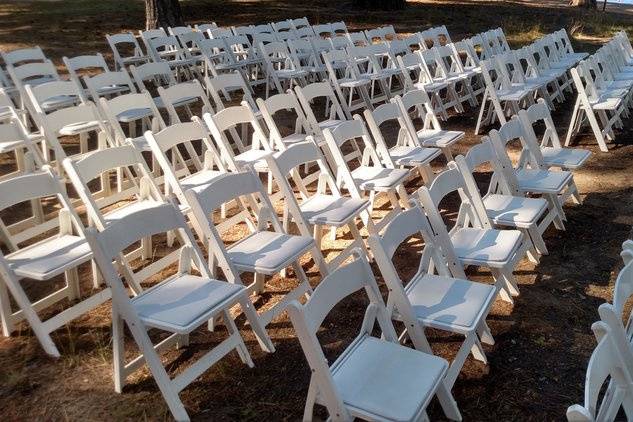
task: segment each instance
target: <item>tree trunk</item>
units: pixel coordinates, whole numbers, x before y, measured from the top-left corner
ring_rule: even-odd
[[[184,22],[182,12],[180,7],[179,0],[145,0],[146,16],[146,29],[154,29],[162,27],[166,29],[168,27],[184,26]]]
[[[406,0],[353,0],[353,6],[357,8],[371,9],[388,10],[398,10],[406,8]]]
[[[569,0],[569,6],[578,7],[582,7],[594,9],[597,9],[597,0]]]

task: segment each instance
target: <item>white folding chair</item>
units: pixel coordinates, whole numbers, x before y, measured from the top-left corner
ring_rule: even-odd
[[[392,319],[402,322],[406,327],[400,335],[400,339],[409,338],[416,349],[429,354],[433,353],[424,332],[425,328],[432,328],[463,336],[464,340],[453,360],[445,378],[445,385],[451,389],[469,354],[472,353],[474,358],[483,362],[487,362],[480,339],[489,344],[495,344],[485,321],[496,295],[495,287],[485,284],[452,277],[440,247],[434,242],[431,227],[421,208],[416,205],[398,215],[385,229],[380,235],[373,235],[369,237],[370,246],[382,277],[389,289],[387,309]],[[399,274],[393,261],[395,252],[410,236],[415,236],[424,242],[424,247],[414,259],[419,259],[418,271],[409,279],[403,280]]]
[[[99,53],[94,55],[85,55],[69,58],[63,56],[63,62],[69,73],[70,80],[74,81],[80,87],[85,90],[87,94],[91,95],[91,93],[86,85],[82,85],[82,81],[80,78],[80,73],[86,73],[90,72],[91,77],[95,75],[95,69],[100,73],[104,73],[111,72],[102,55]],[[128,84],[113,84],[109,86],[106,84],[102,84],[96,92],[100,96],[118,95],[129,91]],[[125,72],[125,67],[121,69]],[[96,97],[92,99],[96,102]]]
[[[413,177],[413,172],[417,170],[424,183],[430,183],[434,176],[431,166],[431,162],[436,158],[442,154],[440,148],[431,148],[420,146],[410,135],[409,129],[402,115],[402,111],[398,104],[394,102],[390,102],[379,106],[374,110],[365,110],[363,114],[376,145],[376,150],[379,155],[383,157],[387,156],[397,166],[401,168],[410,168]],[[389,148],[381,130],[381,126],[387,123],[395,121],[399,128],[395,145]]]
[[[131,65],[129,70],[138,88],[139,92],[147,91],[156,93],[158,87],[162,87],[166,88],[176,85],[177,83],[168,64],[164,62],[156,63],[152,62],[143,64],[137,66]],[[152,98],[158,108],[167,108],[159,94]],[[176,106],[197,102],[195,98],[183,99],[183,103]]]
[[[542,156],[544,164],[549,167],[557,167],[563,170],[576,170],[583,166],[591,155],[591,151],[582,149],[566,148],[562,147],[559,137],[548,106],[543,99],[539,99],[537,104],[531,106],[526,110],[521,110],[518,114],[529,137],[534,133],[534,138]],[[540,143],[533,129],[534,124],[542,121],[545,129],[540,141]]]
[[[512,189],[516,194],[523,195],[527,193],[541,194],[550,204],[550,209],[558,209],[558,217],[554,220],[557,228],[563,230],[563,223],[566,219],[562,206],[569,197],[577,196],[577,189],[571,172],[565,171],[552,171],[547,169],[538,158],[533,158],[531,167],[520,168],[513,165],[507,149],[512,142],[518,140],[524,146],[528,141],[523,126],[518,118],[514,118],[501,127],[499,131],[492,130],[489,135],[503,169],[506,174],[506,180],[512,181]]]
[[[568,422],[581,422],[600,421],[611,422],[615,420],[620,407],[624,407],[628,419],[633,416],[633,407],[630,402],[633,398],[633,392],[631,388],[633,381],[625,363],[621,358],[614,344],[613,335],[609,326],[601,321],[594,323],[591,327],[597,340],[598,344],[594,350],[589,361],[585,380],[584,401],[582,405],[573,405],[568,408],[566,414]],[[609,380],[610,391],[603,395],[599,404],[600,394],[607,380]]]
[[[208,93],[214,101],[215,107],[218,111],[226,107],[225,101],[227,102],[232,101],[231,94],[237,95],[238,100],[247,102],[254,110],[258,110],[256,103],[252,95],[251,88],[245,81],[242,74],[237,71],[229,73],[225,73],[210,77],[205,75],[204,82]]]
[[[404,184],[409,175],[409,170],[397,169],[389,157],[385,157],[381,160],[374,147],[373,142],[360,116],[355,116],[355,120],[344,122],[332,129],[324,129],[324,135],[328,150],[334,161],[336,172],[336,180],[339,188],[344,187],[354,198],[361,198],[363,194],[369,194],[370,205],[369,220],[375,203],[376,196],[383,193],[388,197],[391,208],[375,225],[377,232],[402,210],[402,206],[409,208],[408,196]],[[352,153],[347,153],[349,146],[353,146]],[[363,223],[368,224],[367,216]],[[358,151],[363,155],[358,157]]]
[[[276,149],[284,149],[279,147],[280,145],[289,146],[296,143],[305,141],[310,132],[310,128],[308,124],[307,119],[293,91],[274,95],[265,100],[260,98],[256,98],[257,109],[259,109],[268,129],[270,141],[271,145]],[[290,126],[289,131],[284,131],[283,123],[277,124],[274,117],[279,115],[289,118],[294,122],[294,126]]]
[[[401,96],[396,96],[393,101],[400,107],[403,120],[409,131],[409,135],[419,146],[440,148],[449,162],[452,158],[451,147],[458,142],[464,137],[464,132],[447,130],[442,129],[440,124],[433,110],[431,102],[427,94],[422,90],[412,90]],[[420,124],[418,124],[418,130],[414,122],[419,120]]]
[[[31,137],[28,133],[18,115],[13,111],[12,117],[6,118],[0,123],[0,154],[14,154],[15,171],[0,175],[0,181],[10,179],[18,175],[30,172],[43,166],[44,162],[41,154],[38,148],[38,140]]]
[[[102,231],[109,224],[120,220],[130,214],[140,210],[145,210],[165,203],[163,196],[156,185],[139,151],[131,145],[122,145],[92,152],[73,159],[68,158],[64,160],[63,165],[73,187],[84,204],[89,224]],[[152,259],[152,243],[150,237],[141,241],[140,247],[125,254],[125,258],[130,262],[140,257],[142,261]],[[130,275],[130,284],[137,295],[142,291],[140,283]],[[113,188],[110,177],[113,171],[117,173],[117,185]],[[101,180],[97,187],[93,183],[96,179]]]
[[[0,208],[4,210],[17,204],[36,199],[42,200],[54,197],[60,207],[58,215],[46,221],[40,220],[33,216],[8,226],[0,222],[0,232],[2,240],[9,252],[6,254],[0,251],[0,312],[4,336],[8,336],[16,330],[16,323],[26,319],[45,352],[54,357],[59,357],[60,353],[50,336],[50,333],[107,301],[110,297],[110,289],[103,289],[81,300],[80,282],[77,267],[91,260],[93,255],[84,235],[84,229],[60,181],[47,166],[41,171],[22,175],[0,182]],[[66,284],[33,303],[20,283],[24,279],[37,280],[49,285],[63,273]],[[45,321],[41,320],[37,313],[67,299],[79,302],[54,315]],[[60,227],[58,233],[46,237],[45,235],[56,227]],[[12,310],[10,297],[12,297],[19,310]],[[94,288],[99,288],[98,279],[94,278]]]
[[[129,65],[139,66],[150,61],[150,57],[145,54],[141,48],[136,37],[135,37],[133,33],[121,33],[112,35],[106,34],[106,39],[112,51],[115,64],[115,70],[125,69]],[[125,54],[131,50],[131,54]],[[130,50],[129,47],[133,47]]]
[[[323,228],[330,227],[336,236],[337,229],[347,226],[353,239],[333,258],[328,263],[329,268],[336,268],[349,257],[354,249],[360,249],[367,253],[366,247],[357,225],[364,220],[368,222],[366,227],[369,233],[375,233],[375,228],[369,216],[364,218],[360,215],[367,212],[370,202],[359,197],[342,195],[320,149],[312,140],[290,145],[287,149],[266,158],[270,170],[283,196],[284,206],[283,227],[288,227],[290,222],[294,221],[303,236],[313,236],[318,247],[322,249]],[[299,172],[302,165],[308,170],[303,178]],[[295,197],[293,186],[299,191],[300,200]],[[308,189],[316,183],[316,189]]]
[[[240,305],[263,350],[273,352],[274,348],[250,302],[244,288],[238,284],[214,280],[194,239],[180,211],[169,202],[160,206],[135,212],[118,221],[114,222],[98,233],[92,228],[87,229],[87,238],[104,279],[112,291],[113,313],[113,350],[115,391],[120,393],[131,375],[146,363],[175,420],[189,421],[189,417],[178,393],[227,354],[235,350],[244,364],[254,366],[251,357],[230,313],[232,307]],[[162,272],[165,266],[160,260],[150,267],[152,276],[160,274],[161,282],[131,299],[122,280],[133,270],[119,257],[125,249],[139,240],[156,234],[178,230],[185,243],[179,250],[180,257],[176,274],[165,276]],[[171,379],[163,365],[159,353],[172,346],[187,347],[189,340],[189,334],[212,319],[221,317],[229,335],[220,344],[204,354],[193,364]],[[125,357],[124,324],[128,327],[141,354],[126,363]],[[150,329],[171,333],[155,346],[148,333]],[[192,273],[193,266],[199,275]],[[113,264],[113,260],[117,260],[117,267]],[[117,268],[127,268],[118,272]]]
[[[108,71],[94,76],[84,76],[83,80],[92,101],[98,104],[100,98],[112,98],[127,92],[132,93],[136,93],[137,91],[126,69],[121,71],[113,72]]]
[[[456,157],[455,161],[471,194],[481,196],[488,217],[496,227],[510,227],[520,230],[529,238],[539,254],[544,255],[549,253],[542,236],[558,214],[556,209],[550,209],[546,200],[542,198],[528,198],[516,195],[512,188],[513,184],[509,182],[490,140],[485,137],[481,143],[470,148],[465,155]],[[480,189],[473,176],[475,172],[483,166],[489,166],[492,171],[488,185]],[[532,252],[531,259],[536,261],[539,257]]]
[[[258,47],[261,52],[266,68],[266,89],[265,97],[268,98],[271,87],[274,87],[278,93],[286,92],[284,88],[291,89],[295,86],[305,86],[307,83],[306,78],[309,72],[303,69],[295,56],[291,54],[285,42],[276,42],[265,44],[259,42]]]
[[[327,70],[328,78],[335,90],[341,104],[345,104],[347,111],[351,113],[356,110],[366,108],[373,109],[373,105],[369,95],[368,87],[373,83],[369,78],[359,76],[358,68],[355,63],[351,63],[345,50],[332,50],[327,52],[323,52],[322,56]]]
[[[210,267],[217,263],[230,282],[235,282],[229,274],[254,273],[253,282],[246,288],[249,293],[260,294],[264,292],[266,276],[273,276],[288,267],[292,267],[299,283],[297,287],[291,290],[272,306],[259,314],[264,326],[268,325],[271,321],[283,312],[291,301],[298,300],[303,296],[308,297],[313,292],[299,259],[309,253],[322,276],[327,275],[327,266],[312,237],[300,235],[289,235],[283,229],[263,187],[256,174],[250,171],[240,173],[227,173],[208,184],[195,187],[185,193],[193,215],[204,236],[204,242],[208,248]],[[222,223],[214,224],[213,213],[223,206],[234,201],[239,205],[236,214]],[[228,230],[244,223],[250,232],[227,247],[222,237]],[[256,214],[256,221],[252,221],[250,213]],[[267,230],[269,224],[272,230]]]
[[[464,268],[468,266],[487,267],[491,270],[497,292],[504,301],[513,303],[512,296],[518,295],[518,288],[513,272],[518,263],[525,255],[531,243],[517,230],[501,230],[493,229],[480,196],[468,191],[462,175],[456,165],[449,163],[449,169],[439,173],[429,187],[423,186],[416,193],[432,226],[437,242],[446,254],[454,250],[454,255],[447,260],[451,273],[460,278],[465,278]],[[459,206],[464,211],[460,213],[452,228],[448,230],[439,211],[442,200],[449,194],[457,191],[460,200]]]
[[[453,420],[461,420],[461,415],[444,379],[449,365],[444,359],[399,345],[396,334],[367,260],[359,253],[354,261],[332,273],[321,282],[305,305],[293,301],[288,308],[290,318],[311,370],[311,377],[303,419],[308,422],[313,419],[314,404],[325,405],[332,420],[351,421],[357,418],[368,420],[392,420],[407,421],[428,420],[426,408],[433,396],[437,395],[446,416]],[[360,332],[330,366],[315,334],[334,306],[345,298],[361,289],[365,290],[370,302],[365,314]],[[372,336],[377,321],[383,338]]]

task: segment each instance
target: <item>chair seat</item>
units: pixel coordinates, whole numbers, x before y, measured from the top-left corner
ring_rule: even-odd
[[[604,95],[595,100],[590,100],[591,105],[593,109],[600,110],[607,110],[611,111],[620,109],[622,103],[622,99],[616,96]]]
[[[572,174],[568,171],[554,171],[530,169],[520,169],[516,171],[516,176],[518,181],[519,189],[524,192],[545,193],[549,193],[556,194],[562,192],[572,179]]]
[[[580,149],[566,148],[544,147],[541,151],[545,164],[549,166],[559,167],[567,169],[576,169],[582,166],[591,155],[591,152],[586,150]]]
[[[12,141],[0,141],[0,153],[4,153],[13,151],[19,148],[22,148],[26,146],[26,144],[25,140],[16,140]]]
[[[444,359],[393,343],[378,339],[374,337],[366,336],[350,346],[349,352],[345,354],[342,361],[336,363],[332,371],[334,383],[345,405],[351,408],[370,413],[375,417],[367,418],[373,420],[408,421],[418,420],[424,409],[433,396],[448,368],[448,364]]]
[[[179,181],[183,191],[206,185],[217,178],[222,176],[226,173],[220,171],[210,170],[202,170],[198,172],[184,178]]]
[[[448,84],[449,83],[443,82],[432,82],[428,83],[416,82],[418,83],[414,83],[414,88],[417,89],[421,89],[426,91],[427,92],[436,92],[441,90],[447,88]]]
[[[20,277],[28,278],[38,280],[47,280],[89,260],[92,258],[92,252],[87,242],[82,237],[71,235],[63,235],[61,236],[54,236],[21,249],[6,256],[10,268]]]
[[[385,190],[389,190],[394,188],[405,180],[409,174],[408,170],[400,169],[393,169],[370,166],[360,166],[352,171],[352,177],[360,189],[367,191],[374,190],[378,191]]]
[[[368,85],[372,82],[368,79],[363,78],[357,79],[351,79],[347,78],[345,79],[341,79],[338,81],[340,86],[346,88],[354,88],[366,85]]]
[[[444,148],[452,145],[464,137],[464,132],[459,131],[455,131],[431,129],[424,129],[417,132],[419,142],[426,147],[431,147]]]
[[[120,94],[129,91],[129,86],[125,85],[111,85],[107,86],[104,86],[97,89],[97,93],[101,96],[116,94]]]
[[[409,301],[416,317],[422,324],[435,328],[466,333],[477,328],[482,318],[486,317],[486,312],[489,308],[496,295],[496,288],[491,285],[460,279],[429,274],[424,274],[409,282],[405,289]]]
[[[235,156],[235,162],[240,166],[245,166],[250,165],[254,166],[257,171],[266,171],[268,167],[265,158],[273,153],[270,151],[255,149],[250,149],[246,151]]]
[[[133,109],[129,109],[116,115],[117,120],[124,123],[129,123],[141,119],[152,116],[154,114],[150,108],[135,108]]]
[[[86,121],[73,123],[65,126],[59,129],[58,133],[62,136],[70,136],[77,135],[83,133],[95,131],[99,130],[102,122],[95,120],[90,121]]]
[[[455,252],[460,260],[466,264],[470,264],[490,266],[501,266],[509,261],[519,247],[522,241],[522,233],[517,230],[502,230],[470,228],[461,228],[451,235],[451,240],[453,244]]]
[[[424,165],[429,164],[432,160],[441,155],[441,150],[436,148],[417,147],[397,146],[390,149],[389,153],[395,163],[394,164],[407,166]]]
[[[275,74],[280,78],[285,79],[289,79],[303,77],[308,75],[308,71],[301,69],[283,69],[279,70],[275,70]]]
[[[496,224],[523,228],[527,228],[536,223],[543,214],[547,210],[548,204],[546,200],[542,198],[528,198],[496,194],[492,194],[484,198],[484,205],[486,209],[488,217]]]
[[[185,274],[170,279],[144,292],[132,299],[132,303],[143,323],[149,326],[177,333],[186,334],[208,320],[214,314],[234,301],[245,289],[241,285]]]
[[[273,274],[277,273],[288,266],[295,260],[302,255],[309,249],[314,246],[314,240],[310,237],[289,235],[270,231],[260,231],[250,235],[231,246],[228,252],[229,258],[232,262],[239,270],[269,274]]]
[[[345,121],[333,119],[329,119],[319,122],[318,125],[321,130],[328,129],[332,129],[344,122]]]
[[[57,96],[51,97],[41,102],[40,107],[45,111],[51,111],[55,109],[67,107],[74,105],[78,103],[80,99],[77,95],[59,95]]]
[[[120,220],[131,214],[144,210],[147,210],[159,206],[164,205],[164,203],[162,202],[149,199],[144,200],[137,200],[133,202],[128,203],[113,210],[107,213],[103,216],[106,223],[115,221]]]
[[[174,107],[178,107],[198,101],[198,97],[187,97],[182,99],[181,99],[173,103]],[[160,96],[158,97],[153,98],[155,104],[157,108],[165,108],[165,104]]]
[[[498,90],[497,94],[501,102],[502,101],[520,101],[526,96],[531,94],[533,90],[520,87],[512,87],[514,88],[509,88]]]
[[[310,135],[299,133],[294,133],[289,135],[282,138],[281,140],[284,144],[288,145],[305,141],[307,136],[309,136]]]
[[[344,225],[351,221],[363,210],[369,206],[369,201],[365,200],[346,197],[335,197],[330,195],[316,194],[311,197],[302,203],[300,207],[302,213],[308,222],[313,225],[316,224],[336,226],[337,227]]]

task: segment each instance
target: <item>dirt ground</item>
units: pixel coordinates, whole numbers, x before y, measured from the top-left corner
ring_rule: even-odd
[[[578,147],[593,151],[590,161],[574,175],[584,204],[566,206],[566,232],[549,228],[544,237],[550,252],[536,265],[523,261],[516,272],[521,292],[513,307],[498,301],[487,319],[497,344],[485,347],[490,364],[484,365],[469,358],[452,390],[465,420],[561,420],[568,405],[582,401],[584,372],[595,342],[589,326],[598,319],[597,307],[611,296],[614,279],[622,265],[619,256],[621,242],[630,237],[633,224],[633,126],[629,118],[606,154],[599,151],[591,135],[577,137]],[[121,395],[113,392],[111,363],[110,306],[106,304],[52,334],[63,356],[56,360],[47,357],[25,324],[13,337],[0,339],[0,420],[168,420],[171,416],[153,380],[145,368],[133,376]],[[527,7],[514,2],[415,2],[402,14],[359,13],[328,0],[301,4],[279,1],[189,2],[183,2],[185,13],[193,21],[215,20],[222,24],[235,24],[306,15],[313,21],[345,20],[350,26],[359,28],[394,22],[398,31],[406,32],[446,23],[455,39],[494,26],[503,26],[514,44],[527,43],[541,33],[575,24],[578,12],[541,6]],[[193,420],[300,420],[311,374],[288,318],[284,314],[269,324],[269,332],[277,350],[275,354],[262,353],[242,317],[237,320],[255,363],[253,370],[243,365],[235,353],[229,355],[180,394]],[[97,3],[75,0],[66,2],[7,2],[0,4],[3,26],[0,32],[1,49],[39,43],[58,64],[62,56],[97,51],[108,53],[103,34],[143,26],[141,2],[106,1]],[[335,357],[356,334],[367,302],[362,295],[354,295],[334,309],[318,334],[328,358]],[[173,376],[225,337],[223,328],[213,333],[201,329],[192,335],[189,348],[164,354],[164,362]],[[578,32],[578,47],[591,51],[605,37],[603,32],[632,25],[629,16],[613,14],[593,19]],[[477,110],[469,110],[444,122],[445,128],[466,131],[466,136],[456,149],[462,153],[482,138],[473,134]],[[431,330],[427,334],[436,354],[450,359],[458,349],[461,339]],[[395,261],[402,275],[413,274],[420,242],[415,239],[398,251]],[[274,278],[255,305],[260,306],[297,284],[291,273],[288,279]],[[574,100],[570,97],[553,115],[560,135],[564,137]],[[329,258],[343,247],[350,235],[340,232],[343,242],[325,242]],[[318,284],[318,272],[311,261],[303,263],[313,285]],[[28,292],[39,297],[49,288],[39,283],[27,283]],[[491,282],[489,272],[468,272],[475,281]],[[436,400],[429,409],[432,420],[444,419]],[[82,287],[86,293],[90,287],[88,266],[82,268]],[[128,359],[135,355],[133,343],[128,335]],[[155,259],[168,252],[160,241]],[[407,185],[411,193],[420,184],[418,179]],[[455,210],[451,202],[444,211],[448,215]],[[319,407],[317,415],[324,418],[327,414]],[[476,179],[483,181],[487,174],[479,174]]]

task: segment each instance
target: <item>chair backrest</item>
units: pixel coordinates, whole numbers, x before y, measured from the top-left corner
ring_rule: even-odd
[[[475,145],[468,150],[465,155],[459,155],[454,159],[468,186],[476,189],[484,198],[488,195],[494,193],[500,193],[506,195],[512,195],[516,194],[512,187],[518,184],[514,174],[511,174],[511,181],[508,180],[491,141],[488,137],[484,137],[480,144]],[[491,168],[491,173],[487,188],[483,187],[480,190],[481,183],[475,183],[472,175],[477,171],[481,172],[478,168],[482,166],[487,166]]]
[[[213,29],[207,29],[207,31],[206,31],[210,38],[214,39],[218,39],[227,38],[234,36],[234,34],[231,28],[215,28]]]
[[[175,107],[180,107],[184,104],[188,107],[194,99],[202,104],[201,113],[213,113],[214,111],[207,95],[198,80],[194,80],[189,82],[183,82],[167,87],[159,87],[158,92],[165,108],[169,114],[170,124],[180,123],[181,119]]]
[[[283,142],[284,135],[281,131],[281,126],[277,124],[274,118],[277,113],[281,113],[285,116],[291,113],[291,117],[294,121],[294,134],[308,134],[310,129],[305,115],[296,97],[292,91],[274,95],[265,100],[261,98],[257,98],[256,102],[268,129],[272,147],[279,150],[285,149]]]
[[[469,190],[462,174],[455,163],[451,161],[447,169],[438,174],[429,187],[423,186],[417,191],[417,195],[424,210],[433,228],[438,242],[447,249],[451,242],[449,234],[462,228],[470,226],[478,228],[489,229],[492,225],[488,217],[481,197],[475,192]],[[448,229],[439,210],[443,208],[440,204],[444,198],[453,193],[458,193],[459,207],[454,226]],[[452,270],[456,270],[450,262],[449,265]],[[457,277],[464,278],[461,273]]]
[[[162,282],[187,273],[194,267],[205,278],[212,278],[211,273],[197,244],[180,210],[172,202],[167,202],[153,207],[143,208],[111,222],[99,232],[93,228],[87,228],[86,233],[86,238],[93,252],[94,258],[107,284],[112,290],[113,300],[121,312],[129,318],[137,312],[131,304],[128,294],[128,290],[124,287],[122,275],[131,286],[135,282],[142,282],[151,277],[155,277],[159,274]],[[176,274],[166,277],[161,274],[166,268],[173,264],[173,260],[160,260],[134,273],[123,257],[125,251],[128,247],[141,240],[156,235],[173,231],[178,233],[178,239],[182,246],[179,252],[180,257]],[[116,268],[113,261],[117,263]]]
[[[204,35],[200,32],[196,31],[188,31],[175,35],[179,42],[181,47],[187,50],[194,55],[195,50],[197,46],[197,43],[205,39]]]
[[[344,122],[331,129],[325,129],[323,132],[328,148],[336,164],[336,179],[343,181],[344,185],[354,197],[360,197],[360,191],[352,176],[352,170],[357,165],[353,162],[356,160],[360,166],[381,167],[387,167],[376,151],[369,133],[360,116],[356,115],[353,120]],[[347,153],[349,145],[351,148],[351,152]]]
[[[325,119],[346,120],[350,118],[349,113],[346,113],[339,102],[329,82],[316,82],[303,87],[295,86],[295,92],[302,107],[314,134],[318,136],[322,136],[322,132],[316,115],[311,106],[315,99],[322,98],[330,105],[330,114]]]
[[[132,64],[129,68],[129,70],[139,91],[149,91],[148,89],[147,82],[151,80],[156,87],[161,86],[171,86],[176,84],[176,80],[167,62],[149,62],[137,66]]]
[[[261,44],[266,45],[272,43],[278,42],[279,41],[276,34],[274,33],[267,33],[263,32],[265,33],[256,33],[252,35],[252,43],[254,46],[258,46]]]
[[[240,106],[233,106],[222,109],[215,114],[205,113],[203,118],[209,129],[212,136],[219,148],[223,159],[230,164],[231,170],[236,171],[238,168],[234,158],[236,154],[234,150],[243,151],[247,149],[256,150],[272,151],[272,147],[268,142],[268,138],[265,134],[258,120],[253,111],[246,102],[242,102]],[[249,139],[235,138],[236,134],[236,129],[245,124],[250,130],[244,132],[248,137],[248,132],[252,133]],[[233,142],[230,142],[228,134],[232,138]]]
[[[42,50],[39,46],[28,48],[18,49],[8,52],[0,52],[0,56],[1,56],[6,67],[15,67],[22,64],[29,63],[33,63],[37,62],[42,63],[48,61]]]
[[[182,49],[178,40],[175,36],[162,36],[153,38],[148,41],[148,53],[152,58],[154,62],[169,61],[168,57],[170,56],[174,59],[181,59],[185,57],[185,53]]]
[[[148,110],[152,113],[147,117],[151,122],[151,130],[156,131],[166,128],[166,124],[148,92],[134,93],[121,95],[112,99],[100,98],[100,104],[101,112],[107,120],[113,131],[115,143],[122,144],[127,137],[118,116],[123,116],[128,112],[133,112],[136,110]]]
[[[9,250],[13,252],[20,249],[21,244],[41,240],[42,235],[59,226],[59,235],[72,234],[83,236],[84,228],[71,203],[61,182],[47,165],[40,171],[19,175],[0,182],[0,210],[5,210],[10,207],[35,199],[44,200],[54,196],[56,203],[52,201],[50,205],[60,207],[57,218],[49,219],[38,224],[28,224],[33,218],[34,214],[19,220],[8,226],[0,219],[0,238],[6,245]],[[0,250],[0,261],[6,265],[5,270],[11,272],[4,260],[4,256]]]
[[[106,34],[106,39],[112,51],[117,70],[125,67],[126,62],[131,61],[135,61],[129,59],[145,59],[145,56],[136,38],[133,33],[130,32],[126,33],[121,33],[112,35]],[[132,51],[130,55],[125,55],[125,51]],[[133,48],[126,48],[126,45]],[[135,62],[140,63],[140,60]]]
[[[329,38],[333,36],[333,30],[330,24],[326,24],[322,24],[314,25],[312,27],[312,31],[313,29],[315,35],[326,38]]]
[[[295,30],[296,35],[300,38],[317,36],[314,32],[313,28],[310,26],[306,26],[308,27],[302,27]]]
[[[299,29],[305,27],[309,27],[311,26],[307,18],[303,17],[304,18],[300,18],[290,19],[291,26],[292,25],[295,29]]]
[[[538,145],[533,145],[531,149],[529,144],[536,144],[536,138],[531,125],[527,129],[532,132],[530,137],[526,129],[517,115],[507,122],[498,130],[493,129],[488,133],[507,178],[511,180],[511,173],[520,166],[521,162],[518,158],[515,165],[511,159],[510,146],[518,141],[521,151],[526,150],[528,155],[530,164],[536,168],[546,169]]]
[[[71,81],[54,80],[49,82],[32,86],[26,84],[25,89],[26,105],[35,121],[38,123],[39,115],[47,113],[56,109],[86,101],[83,90],[75,82]]]
[[[145,30],[140,30],[139,33],[140,38],[142,39],[148,53],[151,57],[149,41],[155,38],[163,37],[168,36],[166,32],[162,27],[160,28]]]
[[[61,79],[54,65],[49,59],[43,62],[32,62],[23,64],[16,66],[8,66],[7,70],[14,84],[22,94],[24,91],[24,87],[28,84],[32,85]]]
[[[394,97],[393,101],[400,107],[403,120],[409,131],[409,136],[413,139],[417,139],[417,130],[424,129],[431,129],[440,130],[441,126],[436,116],[431,102],[426,92],[420,89],[415,89],[407,92],[403,95]],[[416,122],[418,122],[416,129]]]
[[[106,224],[103,214],[103,209],[118,203],[129,203],[130,200],[135,201],[149,200],[162,201],[163,197],[155,183],[140,152],[130,145],[123,145],[90,152],[75,159],[66,158],[63,164],[72,184],[85,206],[90,221],[95,224],[98,229],[103,229]],[[120,170],[127,180],[120,180],[121,186],[117,192],[111,192],[109,184],[109,173],[114,170]],[[107,183],[107,186],[101,185],[99,190],[95,192],[91,187],[91,182],[104,174],[108,177],[101,177],[102,184]]]
[[[393,162],[389,154],[387,142],[381,129],[382,125],[395,122],[398,126],[398,135],[395,144],[397,146],[416,146],[415,140],[411,138],[409,130],[403,116],[400,108],[396,102],[390,102],[381,105],[372,110],[366,110],[362,113],[376,145],[376,149],[381,158],[388,163]]]
[[[204,33],[205,33],[209,30],[213,29],[217,29],[218,27],[216,22],[209,22],[211,23],[199,24],[195,24],[194,27],[197,31]]]
[[[364,288],[370,302],[360,332],[356,340],[360,340],[370,336],[377,320],[381,329],[384,341],[397,342],[395,330],[390,320],[370,267],[366,259],[362,253],[357,253],[355,260],[348,264],[340,267],[323,279],[311,295],[309,300],[303,305],[296,301],[291,302],[288,308],[289,315],[306,358],[312,371],[314,381],[320,396],[328,410],[330,415],[335,415],[337,420],[353,420],[343,401],[342,392],[338,391],[333,379],[333,374],[317,338],[316,333],[326,317],[334,307],[338,303],[348,296]],[[357,342],[353,340],[351,347]]]
[[[127,87],[131,93],[137,92],[135,86],[126,70],[120,70],[122,71],[110,72],[105,72],[91,77],[85,76],[83,79],[93,101],[97,102],[99,98],[105,95],[112,95],[106,88],[115,87]]]
[[[270,222],[273,231],[279,233],[284,232],[280,223],[261,182],[255,172],[247,171],[239,173],[228,173],[215,179],[210,183],[193,188],[185,192],[188,202],[209,246],[209,250],[213,252],[229,282],[240,281],[232,279],[233,274],[240,274],[228,258],[227,246],[221,237],[225,232],[241,223],[245,224],[251,231],[265,231]],[[231,218],[219,224],[213,224],[213,214],[225,204],[231,203],[235,201],[237,212],[233,209]],[[256,216],[256,221],[251,220],[251,210]],[[255,208],[249,210],[249,206]]]
[[[271,24],[276,33],[285,32],[294,32],[294,31],[292,23],[290,19],[286,20],[271,23]]]
[[[85,73],[87,70],[91,75],[94,71],[98,71],[98,73],[109,72],[110,70],[101,53],[98,53],[94,55],[87,55],[77,56],[69,58],[64,56],[62,60],[69,73],[70,79],[74,81],[78,85],[85,89],[88,86],[82,86],[82,82],[80,79],[80,73]]]
[[[192,174],[179,148],[180,145],[187,145],[194,141],[201,140],[205,151],[204,163],[198,165],[198,169],[205,170],[217,170],[224,173],[227,171],[214,144],[210,141],[207,129],[198,117],[194,117],[191,122],[173,124],[156,133],[149,131],[145,132],[145,138],[164,174],[165,180],[165,189],[167,194],[174,193],[181,204],[188,204],[179,180]]]
[[[351,45],[361,46],[365,46],[369,44],[370,42],[367,38],[365,32],[363,31],[360,31],[356,32],[349,32],[345,35],[349,41]]]
[[[190,24],[185,26],[168,27],[168,33],[171,35],[177,36],[179,35],[188,33],[193,32],[193,29]]]
[[[244,79],[243,75],[240,72],[236,71],[231,73],[224,73],[213,77],[205,76],[204,81],[208,92],[213,99],[216,111],[226,108],[221,96],[223,96],[227,101],[231,101],[230,93],[239,93],[240,97],[237,98],[242,101],[246,101],[252,108],[257,109],[257,106],[253,97],[249,86]]]
[[[592,327],[598,343],[591,356],[589,361],[585,381],[584,405],[572,405],[567,410],[567,420],[572,421],[614,421],[623,402],[630,403],[631,397],[631,377],[615,346],[611,329],[604,322],[600,321],[593,324]],[[598,403],[603,386],[609,382],[611,390],[608,394],[604,394],[600,403]],[[632,410],[627,407],[627,411]]]

